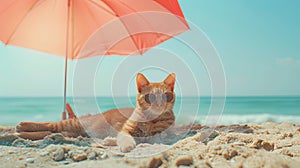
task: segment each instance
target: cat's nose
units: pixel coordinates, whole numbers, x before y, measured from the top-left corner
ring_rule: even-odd
[[[158,105],[156,106],[160,107],[164,107],[165,105],[165,103],[161,102],[156,104]]]
[[[157,96],[156,103],[157,106],[160,107],[164,107],[165,106],[165,102],[163,100],[161,96]]]

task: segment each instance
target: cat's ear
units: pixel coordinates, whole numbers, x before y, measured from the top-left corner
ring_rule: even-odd
[[[144,75],[140,73],[138,73],[136,79],[137,86],[138,92],[141,92],[142,88],[150,84],[150,83]]]
[[[171,87],[171,88],[173,92],[174,88],[176,77],[175,73],[172,73],[168,75],[164,81],[164,83],[170,87]]]

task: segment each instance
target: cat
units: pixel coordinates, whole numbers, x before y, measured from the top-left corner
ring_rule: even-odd
[[[17,132],[19,132],[19,136],[24,138],[33,140],[40,139],[52,133],[61,133],[66,136],[74,137],[81,136],[90,136],[100,138],[104,138],[108,136],[117,136],[117,144],[122,152],[129,152],[136,147],[136,138],[145,137],[150,137],[160,133],[166,130],[174,125],[175,117],[172,109],[175,102],[175,95],[174,88],[176,77],[174,73],[168,75],[163,82],[151,83],[148,80],[143,74],[138,73],[136,77],[137,92],[136,101],[136,108],[123,108],[110,110],[100,114],[84,116],[78,119],[68,104],[67,107],[69,114],[69,119],[56,122],[21,122],[16,127]]]

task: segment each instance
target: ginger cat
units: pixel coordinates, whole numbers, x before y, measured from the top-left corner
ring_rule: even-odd
[[[135,148],[136,145],[135,138],[146,137],[150,137],[166,130],[174,124],[175,118],[172,110],[175,100],[174,86],[175,84],[175,74],[173,73],[168,75],[166,79],[162,82],[156,83],[150,83],[143,74],[139,73],[136,78],[137,90],[138,90],[136,100],[136,108],[125,108],[109,110],[101,114],[92,115],[80,117],[79,120],[72,112],[68,114],[71,118],[57,122],[22,122],[15,127],[20,137],[34,140],[41,139],[47,135],[53,133],[61,133],[66,136],[74,137],[81,136],[91,136],[100,138],[104,138],[108,136],[117,136],[117,143],[122,152],[128,152]],[[72,110],[69,105],[68,107],[69,111]]]

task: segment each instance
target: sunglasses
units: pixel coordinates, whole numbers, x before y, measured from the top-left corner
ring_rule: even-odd
[[[154,102],[157,98],[158,97],[154,94],[150,93],[151,94],[146,94],[144,98],[146,102],[146,103],[150,104]],[[174,97],[172,92],[166,92],[162,94],[162,99],[167,102],[171,102],[172,101]]]

